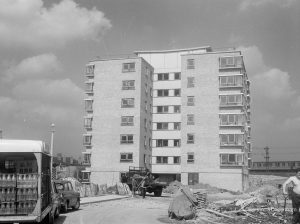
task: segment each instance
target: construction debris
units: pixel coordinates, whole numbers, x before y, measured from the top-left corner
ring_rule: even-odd
[[[171,218],[181,219],[194,219],[189,221],[189,223],[201,224],[205,223],[220,224],[224,224],[228,223],[233,224],[254,224],[259,223],[270,224],[291,223],[292,215],[292,210],[290,200],[287,204],[287,198],[282,193],[281,189],[275,186],[276,177],[273,176],[268,178],[273,181],[272,185],[262,181],[258,181],[257,187],[252,189],[252,191],[245,194],[239,194],[235,195],[230,192],[217,191],[216,189],[213,189],[214,200],[216,193],[221,199],[223,194],[225,199],[226,200],[210,201],[211,197],[207,189],[191,189],[181,186],[177,192],[181,192],[181,197],[171,203],[169,210],[169,215],[171,210],[175,208],[177,213],[181,212],[182,207],[177,204],[181,200],[188,201],[189,210],[190,212],[194,211],[194,216],[182,216],[179,218],[175,215],[172,215]],[[259,180],[258,176],[254,177]],[[178,186],[174,185],[173,189]],[[189,197],[193,194],[193,198]]]

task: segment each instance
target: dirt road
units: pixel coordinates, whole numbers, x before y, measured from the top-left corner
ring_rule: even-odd
[[[153,197],[149,196],[144,199],[140,197],[134,198],[130,198],[114,201],[103,202],[94,204],[86,205],[81,206],[80,210],[76,211],[71,210],[67,213],[59,215],[61,216],[55,221],[55,224],[113,224],[152,224],[175,223],[168,219],[168,208],[171,198],[167,196],[161,197]]]

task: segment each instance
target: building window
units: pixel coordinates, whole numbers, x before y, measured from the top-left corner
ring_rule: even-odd
[[[157,139],[156,142],[156,147],[168,147],[168,139]]]
[[[145,109],[146,113],[148,109],[147,105],[147,101],[145,101]]]
[[[180,80],[181,78],[181,73],[179,71],[178,73],[174,73],[174,80]]]
[[[169,80],[169,73],[159,73],[157,74],[157,78],[160,82],[161,81]]]
[[[120,135],[120,143],[123,144],[131,144],[135,143],[133,141],[133,135],[131,134],[122,134],[124,135]]]
[[[187,144],[194,144],[194,134],[190,133],[188,134],[187,135]]]
[[[168,157],[164,156],[157,156],[156,159],[156,163],[159,164],[168,164]]]
[[[95,65],[90,65],[86,66],[86,75],[94,75],[94,73]]]
[[[187,69],[194,69],[195,67],[195,63],[194,59],[187,59]]]
[[[194,153],[190,152],[192,153],[188,153],[187,156],[187,163],[194,163]]]
[[[220,98],[220,106],[229,106],[242,105],[242,95],[221,95]]]
[[[157,113],[168,113],[168,106],[157,106]]]
[[[175,139],[173,140],[174,142],[174,147],[180,147],[181,146],[180,142],[181,144],[180,139]]]
[[[122,90],[134,90],[135,88],[135,80],[123,80],[122,83]]]
[[[174,130],[181,130],[181,123],[179,122],[174,122]]]
[[[187,117],[187,125],[194,125],[195,123],[194,118],[194,114],[188,114]]]
[[[191,88],[195,86],[195,77],[187,77],[187,88]]]
[[[160,97],[164,97],[169,96],[169,90],[167,89],[159,89],[161,90],[157,90],[157,96]]]
[[[194,106],[195,104],[195,97],[193,96],[187,96],[187,106]]]
[[[174,113],[180,113],[181,112],[180,108],[181,110],[181,106],[179,105],[175,105],[174,108]]]
[[[120,162],[133,162],[133,153],[120,153]]]
[[[121,101],[121,107],[124,108],[133,108],[134,106],[134,98],[123,98]]]
[[[179,156],[175,156],[174,158],[173,156],[173,163],[176,164],[180,164],[180,157]]]
[[[168,130],[168,123],[166,122],[159,122],[161,123],[157,123],[157,130]]]
[[[174,96],[179,97],[180,95],[180,89],[174,89]]]
[[[243,82],[243,79],[241,75],[238,75],[234,76],[220,76],[219,79],[219,83],[220,87],[227,87],[242,86]]]
[[[135,70],[135,63],[133,62],[131,63],[123,63],[123,67],[122,71],[125,72],[134,72]]]
[[[220,156],[221,160],[220,158],[220,164],[222,165],[241,166],[243,165],[243,155],[241,154],[221,154]]]
[[[134,124],[134,116],[122,116],[121,119],[121,126],[133,126]]]
[[[84,120],[84,127],[87,128],[92,128],[92,122],[93,118],[91,117],[85,117]]]
[[[84,159],[83,163],[86,164],[90,164],[91,162],[91,154],[87,153],[84,153],[83,156],[83,161]]]
[[[238,114],[221,114],[220,117],[220,124],[223,125],[243,125],[244,123],[244,115]]]
[[[223,68],[241,68],[243,64],[242,57],[240,56],[229,56],[225,57],[221,57],[220,60],[220,66],[221,70]]]
[[[220,136],[220,140],[221,146],[242,146],[244,142],[244,136],[241,134],[221,134]]]
[[[87,134],[83,136],[83,145],[91,145],[91,143],[92,135]]]
[[[153,91],[151,87],[150,88],[150,94],[151,98],[153,95]]]
[[[94,82],[92,82],[88,81],[90,82],[85,82],[85,92],[88,93],[93,93],[93,90]]]
[[[93,110],[93,100],[91,99],[86,99],[85,102],[85,111],[88,112],[92,112]]]

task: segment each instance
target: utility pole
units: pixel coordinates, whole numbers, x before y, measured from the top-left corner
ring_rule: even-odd
[[[269,172],[269,158],[270,160],[269,152],[269,148],[267,145],[264,149],[266,154],[265,153],[266,165],[266,172]]]

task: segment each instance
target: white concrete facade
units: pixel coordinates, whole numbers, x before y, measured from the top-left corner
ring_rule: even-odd
[[[91,155],[90,180],[92,183],[113,185],[120,180],[120,173],[124,172],[128,172],[129,166],[136,166],[150,168],[151,150],[151,134],[152,119],[151,115],[152,101],[151,93],[152,91],[152,82],[151,77],[153,70],[152,66],[150,65],[141,58],[136,58],[101,60],[91,62],[86,66],[93,68],[93,74],[89,76],[89,82],[93,82],[93,89],[88,95],[86,101],[92,102],[92,109],[87,110],[87,117],[92,118],[91,127],[86,128],[87,132],[84,136],[90,136],[90,141],[84,144],[87,150]],[[124,66],[129,69],[124,70]]]
[[[235,51],[213,52],[210,47],[164,51],[135,52],[138,56],[142,57],[154,67],[153,87],[154,91],[153,96],[152,172],[171,176],[177,174],[183,184],[192,184],[203,183],[222,188],[237,191],[245,190],[248,186],[248,155],[250,151],[250,123],[249,102],[249,83],[243,62],[238,66],[226,66],[221,68],[221,57],[232,58],[238,57],[242,59],[241,52]],[[242,105],[220,105],[220,95],[240,95],[243,100]],[[230,137],[243,136],[243,143],[236,145],[222,145],[221,138]],[[228,117],[236,119],[237,115],[243,118],[243,123],[222,125],[220,120]],[[242,82],[239,86],[221,83],[221,79],[230,80],[229,76],[234,77],[238,76],[242,78],[233,78]],[[174,123],[180,123],[180,130],[174,130]],[[189,58],[193,63],[193,68],[187,68]],[[188,124],[188,119],[193,115],[193,125]],[[192,79],[193,87],[188,87],[188,79]],[[174,112],[174,106],[180,106],[179,112]],[[179,140],[179,145],[174,145],[174,139]],[[175,78],[176,73],[180,73],[180,78]],[[174,97],[175,90],[181,93]],[[179,157],[175,164],[175,157]]]
[[[202,183],[238,192],[248,188],[248,161],[251,150],[250,135],[250,97],[249,82],[242,58],[241,52],[233,50],[219,52],[215,52],[209,47],[196,48],[162,51],[145,51],[135,52],[138,58],[101,60],[91,62],[88,66],[94,66],[94,76],[86,82],[94,82],[93,94],[87,91],[88,97],[86,101],[93,101],[93,109],[85,117],[86,124],[92,116],[93,128],[88,127],[85,135],[92,136],[91,143],[84,146],[91,154],[91,182],[113,184],[119,180],[120,173],[128,171],[128,166],[140,166],[150,168],[153,173],[159,174],[168,181],[179,180],[184,184],[192,184]],[[134,98],[134,108],[120,108],[120,98]],[[134,126],[120,126],[120,116],[134,116]],[[122,90],[120,86],[123,80],[135,80],[135,90]],[[134,143],[124,145],[119,143],[121,134],[133,134]],[[122,64],[133,62],[137,65],[134,72],[121,73]],[[120,153],[133,153],[132,161],[120,161]],[[145,74],[154,73],[151,77]],[[147,112],[144,108],[147,103]]]

